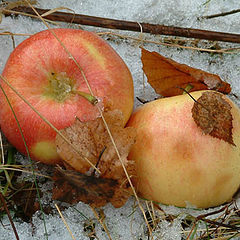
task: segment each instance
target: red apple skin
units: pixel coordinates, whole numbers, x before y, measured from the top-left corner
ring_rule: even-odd
[[[185,207],[189,204],[199,208],[206,208],[219,205],[230,200],[239,187],[240,183],[240,111],[236,105],[223,95],[223,97],[232,107],[231,111],[233,118],[233,139],[236,147],[224,141],[209,135],[205,135],[193,120],[191,110],[194,103],[192,99],[186,94],[184,95],[161,99],[148,103],[137,109],[131,117],[127,125],[137,128],[137,140],[130,152],[129,159],[136,160],[137,170],[137,180],[135,184],[136,189],[143,198],[169,205],[173,205],[181,207]],[[190,93],[196,100],[201,96],[202,91],[198,91]]]
[[[45,94],[46,88],[49,84],[49,79],[52,73],[63,75],[73,80],[76,91],[77,90],[89,93],[87,86],[79,69],[54,36],[49,30],[45,30],[34,35],[22,42],[11,54],[2,73],[3,77],[26,99],[45,117],[58,129],[61,129],[72,125],[77,117],[83,121],[95,119],[99,114],[96,107],[92,106],[87,100],[80,96],[72,94],[63,102],[59,102]],[[125,125],[132,112],[134,95],[133,90],[133,83],[131,74],[126,65],[116,52],[102,39],[92,32],[70,29],[53,29],[57,36],[77,61],[81,67],[93,91],[94,95],[103,102],[105,109],[120,109],[123,113]],[[56,132],[50,127],[21,100],[1,79],[1,84],[5,91],[20,123],[31,157],[34,159],[45,163],[54,164],[60,161],[59,157],[56,152],[56,148],[54,143]],[[1,90],[0,92],[0,123],[1,129],[10,142],[22,153],[26,155],[26,150],[15,119],[13,114]]]

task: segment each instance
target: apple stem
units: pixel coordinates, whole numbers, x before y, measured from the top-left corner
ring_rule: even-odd
[[[193,85],[191,85],[190,83],[188,84],[187,85],[184,89],[183,94],[187,94],[193,87]]]
[[[82,97],[83,97],[87,100],[93,105],[96,105],[98,103],[98,99],[92,95],[88,93],[80,91],[73,90],[75,91],[71,91],[75,94],[77,94]]]

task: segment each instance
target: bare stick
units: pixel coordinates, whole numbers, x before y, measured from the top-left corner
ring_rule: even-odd
[[[44,19],[55,21],[59,21],[99,27],[114,29],[142,32],[146,33],[166,35],[201,39],[217,41],[229,42],[240,43],[240,34],[236,34],[220,32],[203,30],[198,29],[186,28],[145,23],[141,23],[129,21],[120,20],[91,16],[79,14],[69,13],[56,11],[44,17]],[[13,15],[25,14],[29,14],[36,15],[34,11],[29,7],[18,7],[11,10],[3,9],[2,11],[6,16]],[[35,8],[40,15],[41,15],[51,10],[45,9]]]

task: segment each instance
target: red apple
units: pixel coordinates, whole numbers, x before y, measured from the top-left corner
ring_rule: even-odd
[[[141,196],[147,199],[152,200],[169,205],[174,205],[184,207],[188,204],[201,208],[205,208],[219,205],[230,200],[239,187],[240,183],[240,111],[237,106],[224,95],[221,96],[231,105],[232,122],[233,126],[232,130],[233,140],[236,146],[218,138],[205,134],[200,127],[198,127],[193,118],[191,112],[194,102],[187,94],[184,95],[160,99],[146,104],[139,108],[134,112],[127,125],[137,128],[137,140],[130,152],[129,159],[136,160],[137,170],[137,180],[135,183],[136,188]],[[202,95],[202,91],[190,93],[196,100]]]
[[[88,88],[80,71],[72,59],[66,52],[59,42],[49,30],[38,33],[23,41],[11,54],[7,62],[2,75],[26,99],[45,117],[58,129],[61,129],[72,125],[77,117],[83,121],[95,119],[99,114],[96,108],[84,98],[76,94],[76,91],[89,92]],[[116,52],[102,39],[94,33],[80,30],[66,29],[53,29],[57,36],[80,65],[93,91],[93,93],[103,104],[105,109],[120,109],[123,113],[125,124],[130,116],[133,106],[133,83],[131,75],[126,65]],[[59,157],[56,152],[55,141],[56,132],[50,127],[1,80],[1,84],[5,91],[15,112],[20,124],[32,158],[46,163],[53,164],[59,162]],[[25,154],[26,150],[15,119],[13,114],[1,90],[0,92],[0,123],[1,129],[10,142],[21,152]]]

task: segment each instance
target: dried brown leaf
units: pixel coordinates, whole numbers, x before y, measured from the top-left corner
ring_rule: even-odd
[[[58,167],[54,175],[54,179],[55,185],[53,189],[53,199],[55,199],[69,203],[76,203],[80,201],[84,202],[93,206],[94,207],[98,207],[102,206],[111,201],[112,197],[113,198],[116,187],[119,187],[117,181],[112,179],[100,178],[93,176],[88,176],[84,174],[71,170],[64,170]]]
[[[229,103],[223,98],[222,94],[215,92],[204,92],[200,98],[194,104],[192,111],[192,115],[194,120],[198,127],[202,129],[204,133],[225,141],[235,146],[232,135],[232,120],[233,120],[231,112],[231,107]]]
[[[181,88],[185,89],[189,84],[193,87],[191,91],[211,89],[224,93],[229,93],[231,90],[230,84],[222,81],[218,75],[213,74],[197,69],[187,66],[188,65],[178,63],[168,58],[163,57],[163,56],[156,52],[151,52],[146,50],[142,47],[142,54],[141,58],[143,66],[143,70],[147,77],[150,84],[158,94],[160,94],[163,96],[173,96],[182,94],[183,92]]]
[[[111,202],[116,207],[120,207],[125,203],[131,193],[131,189],[129,185],[121,163],[116,153],[115,149],[103,122],[101,118],[97,118],[96,120],[85,122],[78,120],[72,126],[60,131],[79,151],[81,155],[75,152],[71,146],[64,141],[60,135],[57,135],[56,140],[57,149],[60,156],[68,167],[79,172],[74,175],[74,171],[70,174],[77,179],[74,186],[79,185],[80,189],[85,185],[85,188],[89,188],[87,181],[93,181],[96,188],[94,191],[100,193],[95,196],[95,206],[107,204],[102,200],[102,191],[112,191],[113,182],[116,181],[116,187],[114,184],[114,193],[111,198],[107,197],[107,202]],[[132,128],[123,128],[123,118],[122,113],[118,110],[117,110],[104,113],[104,116],[115,142],[123,163],[127,170],[130,177],[135,174],[135,167],[134,162],[127,159],[127,157],[131,147],[135,140],[135,130]],[[93,204],[89,192],[74,190],[75,196],[73,197],[80,199],[86,203]],[[86,158],[94,164],[101,172],[100,176],[91,168],[84,158]],[[70,182],[65,182],[62,186],[67,189],[69,186]],[[59,197],[62,199],[66,198],[69,199],[69,195]],[[92,174],[92,176],[81,175],[78,173],[87,174]],[[84,196],[79,195],[85,193],[89,193]],[[106,180],[105,186],[102,179]],[[65,176],[65,180],[71,178]],[[101,195],[101,196],[98,200],[97,195]],[[70,172],[63,172],[68,175]],[[76,191],[78,195],[76,197]]]

